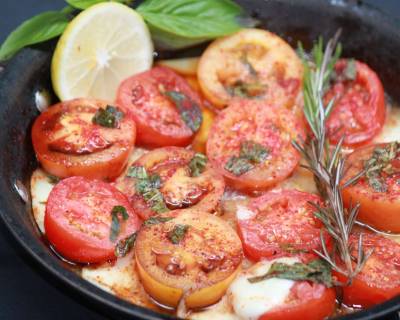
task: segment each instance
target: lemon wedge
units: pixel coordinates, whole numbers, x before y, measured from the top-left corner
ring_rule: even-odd
[[[153,45],[149,31],[141,16],[132,9],[124,5],[112,1],[95,5],[82,12],[72,20],[58,42],[52,61],[51,73],[53,88],[61,101],[82,97],[101,99],[114,102],[118,86],[121,81],[134,74],[150,69],[153,62]]]

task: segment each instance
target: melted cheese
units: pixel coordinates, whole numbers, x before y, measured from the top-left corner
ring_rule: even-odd
[[[228,296],[235,312],[241,319],[250,320],[257,320],[260,316],[274,308],[283,304],[289,295],[291,289],[295,282],[291,280],[273,278],[251,284],[248,279],[255,276],[260,276],[268,272],[273,262],[280,262],[288,264],[292,264],[299,261],[294,258],[282,258],[277,260],[260,262],[237,277],[231,285],[228,291]]]

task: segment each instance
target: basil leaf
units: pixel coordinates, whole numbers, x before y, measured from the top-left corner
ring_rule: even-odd
[[[186,234],[189,228],[189,225],[182,225],[178,224],[174,226],[173,230],[171,230],[168,234],[168,239],[174,244],[179,244],[181,240],[182,241]]]
[[[225,166],[224,168],[236,176],[239,176],[253,169],[254,167],[248,159],[240,157],[232,156],[228,161]]]
[[[89,8],[89,7],[99,3],[106,2],[118,2],[124,4],[129,5],[134,1],[124,0],[66,0],[66,2],[72,6],[72,7],[83,10]]]
[[[163,49],[179,49],[187,47],[222,36],[234,33],[244,26],[249,27],[255,25],[255,21],[251,19],[242,19],[245,15],[241,7],[231,0],[176,0],[172,1],[160,0],[145,0],[137,9],[149,26],[154,41],[157,47]]]
[[[190,99],[189,97],[182,93],[177,91],[165,91],[163,94],[170,98],[177,108],[180,114],[182,119],[185,123],[191,130],[192,132],[196,132],[200,128],[202,121],[202,113],[200,108],[197,103]]]
[[[196,177],[200,175],[205,169],[207,162],[207,158],[204,154],[198,153],[196,153],[189,163],[189,169],[192,177]]]
[[[152,216],[143,222],[143,225],[146,226],[154,225],[162,223],[167,222],[173,219],[172,217],[153,216]]]
[[[92,122],[101,126],[109,128],[118,128],[120,121],[124,118],[124,114],[119,108],[107,105],[106,109],[100,108],[98,109],[92,119]]]
[[[56,11],[49,11],[38,15],[24,22],[10,34],[0,48],[0,61],[6,60],[10,58],[20,50],[25,47],[31,45],[43,42],[59,36],[61,35],[69,23],[70,17],[67,13]]]
[[[115,253],[116,257],[124,257],[131,249],[136,241],[137,233],[135,232],[128,237],[118,242],[115,248]]]
[[[125,207],[121,206],[114,206],[111,212],[112,217],[110,235],[110,241],[115,242],[119,234],[120,230],[120,215],[125,222],[129,217],[129,216]]]
[[[292,280],[303,281],[301,280],[324,284],[328,288],[333,286],[331,271],[331,268],[328,263],[320,259],[316,259],[307,264],[299,263],[294,263],[293,265],[289,265],[284,263],[276,262],[273,263],[267,273],[263,275],[250,278],[247,280],[251,283],[254,283],[266,280],[272,278],[278,278]]]

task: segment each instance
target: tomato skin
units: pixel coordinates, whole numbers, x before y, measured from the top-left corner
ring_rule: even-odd
[[[364,176],[354,185],[343,189],[343,199],[344,203],[347,208],[352,204],[356,203],[360,203],[360,209],[358,215],[359,220],[376,228],[383,231],[388,231],[398,233],[400,232],[400,186],[397,182],[400,178],[400,172],[385,178],[386,182],[388,188],[386,192],[377,192],[369,185],[367,180]],[[364,169],[364,162],[372,156],[373,150],[377,147],[383,147],[387,144],[380,144],[363,147],[356,150],[348,156],[346,163],[351,164],[347,171],[343,181],[346,181]]]
[[[258,261],[263,258],[274,258],[282,256],[294,255],[301,256],[303,261],[316,257],[312,250],[321,248],[320,235],[322,224],[313,214],[314,210],[309,201],[321,204],[321,199],[315,195],[295,190],[283,190],[278,192],[273,191],[266,193],[259,197],[252,199],[246,207],[245,216],[241,218],[241,212],[238,212],[238,231],[242,241],[245,254],[251,260]],[[331,245],[331,239],[326,235],[325,239],[328,247]]]
[[[340,80],[335,82],[332,87],[325,95],[325,101],[328,102],[335,97],[335,103],[331,114],[326,123],[329,138],[332,143],[338,143],[340,139],[344,136],[344,145],[352,147],[356,147],[364,144],[368,142],[379,133],[384,124],[386,111],[383,85],[375,72],[365,64],[358,61],[354,61],[357,75],[355,80]],[[335,66],[336,73],[341,75],[350,60],[340,59]]]
[[[188,164],[195,155],[194,151],[178,147],[167,147],[155,149],[145,154],[133,163],[132,166],[143,166],[149,175],[154,174],[159,174],[161,179],[160,191],[168,208],[172,210],[186,208],[192,208],[207,213],[211,213],[219,210],[220,200],[224,192],[225,184],[223,177],[208,163],[202,173],[197,177],[191,177],[188,171]],[[155,214],[148,203],[146,203],[142,195],[138,194],[135,189],[136,179],[124,176],[116,180],[115,186],[127,196],[132,206],[142,219],[147,219]]]
[[[394,297],[400,294],[400,245],[394,241],[372,232],[363,233],[363,245],[364,251],[373,249],[374,251],[362,270],[353,280],[351,285],[343,287],[343,301],[346,305],[366,308],[381,303]],[[351,235],[349,240],[350,244],[354,246],[352,254],[356,256],[358,246],[359,232]],[[348,280],[341,274],[334,272],[338,280],[345,283]]]
[[[118,89],[117,98],[117,104],[121,105],[130,115],[135,120],[138,130],[137,143],[143,146],[151,148],[169,146],[186,146],[192,141],[194,134],[182,119],[176,107],[167,96],[160,91],[176,91],[182,93],[198,106],[202,104],[199,96],[183,78],[170,69],[165,67],[154,67],[153,69],[133,76],[123,81]]]
[[[292,140],[297,140],[304,137],[304,123],[285,108],[278,108],[261,101],[251,100],[235,100],[230,106],[219,113],[212,126],[206,148],[207,155],[216,168],[222,173],[228,184],[234,188],[247,193],[266,190],[289,176],[297,166],[300,160],[300,155],[292,145]],[[247,140],[253,141],[262,145],[269,150],[268,158],[262,163],[258,164],[251,170],[241,175],[237,176],[225,169],[226,164],[232,156],[238,156],[240,152],[240,144]]]
[[[334,313],[336,301],[335,303],[336,295],[335,290],[331,288],[327,288],[319,284],[308,283],[303,281],[295,284],[291,292],[297,291],[296,295],[297,299],[290,303],[282,307],[279,307],[268,312],[261,316],[258,320],[285,320],[289,319],[294,320],[301,320],[305,319],[310,320],[322,320]]]
[[[114,251],[116,243],[137,231],[140,226],[140,221],[124,195],[109,184],[98,180],[89,180],[83,177],[70,177],[59,182],[50,193],[47,203],[44,224],[47,238],[56,251],[69,260],[81,263],[99,263],[116,258]],[[111,212],[114,206],[123,206],[127,211],[129,218],[125,221],[120,220],[121,230],[115,242],[110,241],[111,217]]]
[[[36,119],[32,128],[32,141],[37,158],[45,170],[51,174],[63,178],[73,176],[82,176],[95,179],[111,180],[117,177],[123,170],[134,147],[136,135],[136,127],[134,122],[126,116],[122,119],[118,128],[106,128],[92,123],[91,119],[99,108],[105,108],[108,104],[102,101],[90,99],[77,99],[55,104],[44,112]],[[64,134],[62,130],[67,130],[66,137],[59,138],[59,134]],[[67,140],[78,137],[78,141],[76,144]],[[87,139],[85,144],[79,141]]]

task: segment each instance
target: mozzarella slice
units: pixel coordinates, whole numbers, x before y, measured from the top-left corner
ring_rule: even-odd
[[[255,276],[260,276],[268,272],[273,262],[279,262],[289,264],[293,264],[300,261],[295,258],[282,258],[271,261],[263,261],[258,263],[251,268],[245,271],[240,275],[236,279],[231,285],[228,291],[228,296],[234,311],[239,317],[240,319],[251,320],[256,320],[262,315],[275,307],[283,304],[289,295],[292,287],[295,283],[295,281],[283,279],[273,278],[254,283],[251,283],[247,280]]]
[[[49,177],[44,171],[40,169],[36,169],[33,173],[31,177],[31,186],[32,208],[34,219],[39,229],[43,234],[45,233],[44,224],[44,219],[47,199],[54,185]]]

